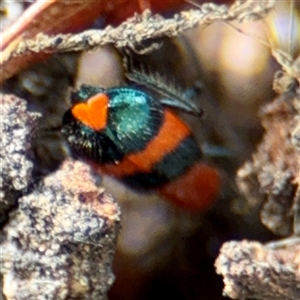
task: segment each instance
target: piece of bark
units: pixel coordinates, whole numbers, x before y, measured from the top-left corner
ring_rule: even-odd
[[[52,31],[44,27],[38,33],[33,30],[35,35],[23,40],[18,38],[10,44],[0,53],[2,58],[1,64],[2,72],[0,83],[18,73],[32,63],[45,58],[51,53],[90,50],[90,49],[108,44],[113,44],[117,47],[129,47],[134,49],[146,40],[164,37],[174,37],[187,30],[199,25],[207,25],[217,20],[230,21],[234,20],[240,22],[259,19],[264,17],[274,6],[274,0],[262,0],[258,3],[251,0],[237,1],[230,7],[224,5],[217,5],[213,3],[207,3],[202,5],[197,9],[182,12],[173,16],[173,18],[164,18],[159,15],[153,15],[147,10],[141,15],[137,15],[125,21],[116,28],[108,26],[103,30],[92,30],[79,34],[57,34],[60,32],[65,32],[65,30],[56,30],[54,36],[51,35]],[[69,23],[64,18],[63,23]]]
[[[52,1],[36,0],[18,19],[18,20],[3,33],[3,38],[0,47],[1,50],[5,49],[10,43],[17,38],[29,38],[34,36],[40,32],[47,34],[53,34],[71,32],[77,32],[93,25],[96,19],[100,17],[104,19],[106,24],[116,25],[130,17],[135,13],[141,13],[146,9],[150,9],[156,13],[182,8],[186,4],[184,0],[168,0],[164,1],[154,0],[115,0],[108,2],[103,0],[91,1],[87,1],[75,0],[71,1],[61,0],[50,0]]]
[[[0,225],[8,219],[8,212],[16,205],[18,195],[28,187],[32,180],[31,173],[33,168],[32,157],[33,154],[31,150],[30,144],[37,125],[37,121],[42,116],[38,113],[30,112],[27,111],[27,105],[25,101],[11,94],[8,95],[0,93],[0,100],[1,116],[0,125],[1,135],[0,133],[1,141],[0,158],[1,166],[0,189]]]
[[[120,227],[120,211],[118,206],[111,197],[106,194],[103,188],[99,188],[96,183],[96,178],[92,177],[90,167],[83,163],[67,159],[58,170],[38,181],[32,177],[32,172],[35,161],[31,147],[33,140],[35,127],[40,114],[27,111],[26,101],[15,96],[1,94],[1,136],[2,146],[0,154],[1,162],[1,219],[3,227],[0,237],[1,259],[1,285],[4,299],[8,300],[19,299],[107,299],[106,293],[115,279],[111,268],[116,245],[116,237]]]
[[[283,236],[291,236],[285,240],[280,240],[271,244],[263,245],[257,242],[244,241],[240,242],[233,241],[223,244],[215,264],[218,274],[222,274],[225,286],[222,294],[233,299],[290,300],[300,299],[300,238],[295,235],[300,235],[300,149],[299,144],[300,90],[299,86],[300,80],[300,55],[295,59],[283,51],[272,49],[272,55],[282,67],[282,71],[276,73],[273,84],[274,90],[280,94],[273,102],[265,106],[261,111],[261,123],[266,131],[251,160],[246,162],[237,172],[237,185],[248,201],[251,206],[261,207],[260,217],[263,224],[274,233]]]
[[[283,236],[288,236],[296,233],[300,225],[298,224],[299,220],[299,195],[300,185],[299,176],[300,172],[299,147],[297,147],[297,129],[299,126],[299,115],[298,105],[300,98],[300,89],[284,93],[273,102],[265,106],[262,111],[262,124],[266,131],[262,141],[253,155],[252,161],[248,162],[238,171],[237,182],[240,189],[252,204],[262,205],[261,216],[261,220],[263,224],[276,234]]]
[[[222,247],[219,255],[215,263],[217,273],[223,276],[225,287],[222,294],[233,299],[250,299],[273,300],[293,300],[300,299],[300,237],[296,243],[286,248],[278,248],[272,249],[271,247],[265,246],[257,242],[246,241],[233,241],[225,243]]]
[[[48,176],[28,194],[18,199],[20,208],[12,213],[9,221],[4,228],[4,239],[1,244],[2,252],[2,259],[3,293],[7,300],[18,299],[106,299],[106,294],[115,279],[112,270],[112,262],[115,250],[116,236],[119,230],[120,213],[119,208],[106,193],[95,185],[91,176],[89,167],[83,163],[67,159],[58,171]]]

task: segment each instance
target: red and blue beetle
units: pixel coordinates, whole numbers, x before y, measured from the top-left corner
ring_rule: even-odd
[[[218,170],[203,161],[203,155],[191,130],[178,116],[174,111],[178,109],[197,114],[201,111],[196,109],[193,103],[178,99],[161,98],[159,92],[156,96],[143,87],[133,86],[114,87],[106,89],[87,85],[82,85],[80,89],[72,94],[73,106],[64,114],[62,132],[74,156],[87,161],[103,174],[113,177],[132,189],[143,192],[156,191],[164,197],[183,208],[194,210],[203,210],[211,204],[219,193],[220,185],[220,176]]]

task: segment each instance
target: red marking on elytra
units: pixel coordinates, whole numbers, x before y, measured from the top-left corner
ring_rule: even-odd
[[[151,172],[153,166],[157,163],[169,152],[173,150],[187,137],[191,134],[189,127],[184,123],[173,113],[169,109],[165,109],[164,117],[164,121],[157,135],[150,141],[145,149],[136,153],[129,154],[118,164],[107,164],[100,167],[101,171],[106,174],[119,178],[123,176],[130,175],[139,172]]]
[[[90,98],[87,102],[81,103],[76,104],[72,109],[72,114],[76,119],[92,129],[98,131],[106,127],[107,119],[108,107],[109,99],[107,95],[103,93],[100,93]]]
[[[220,175],[218,170],[204,162],[199,162],[195,165],[187,172],[180,177],[162,187],[163,188],[158,189],[159,193],[163,196],[168,200],[182,208],[195,211],[201,211],[207,209],[214,202],[216,198],[219,193],[221,185],[221,180]]]

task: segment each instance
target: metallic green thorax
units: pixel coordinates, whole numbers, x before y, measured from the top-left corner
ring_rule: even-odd
[[[159,102],[148,94],[133,88],[126,87],[122,88],[113,88],[106,91],[110,99],[109,108],[109,115],[107,125],[105,132],[110,139],[125,153],[139,152],[145,148],[150,140],[157,134],[163,120],[163,108]]]
[[[158,100],[152,98],[149,94],[131,87],[122,87],[106,89],[83,85],[80,90],[72,94],[72,103],[85,102],[91,97],[99,93],[104,93],[109,97],[108,116],[106,127],[102,130],[97,132],[86,126],[79,121],[75,119],[70,110],[66,112],[63,121],[63,134],[65,135],[73,153],[77,156],[93,160],[100,163],[116,163],[128,154],[142,151],[146,147],[148,143],[157,133],[163,121],[163,107]]]

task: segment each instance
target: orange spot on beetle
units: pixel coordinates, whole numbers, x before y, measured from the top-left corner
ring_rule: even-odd
[[[76,104],[72,109],[72,114],[76,119],[92,129],[98,131],[106,127],[107,119],[108,107],[109,99],[107,95],[103,93],[100,93],[90,98],[87,102],[81,103]]]

